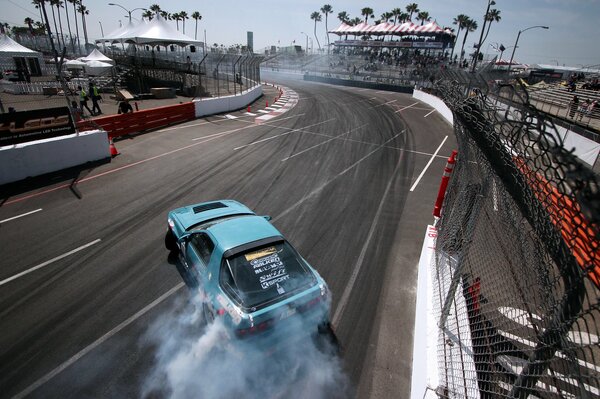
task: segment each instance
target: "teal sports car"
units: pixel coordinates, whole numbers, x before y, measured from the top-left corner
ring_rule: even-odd
[[[270,217],[257,215],[247,207],[233,200],[220,200],[187,206],[170,211],[168,215],[168,230],[165,237],[165,247],[179,258],[179,270],[187,286],[201,295],[205,317],[209,321],[220,316],[234,337],[246,340],[256,337],[268,337],[285,340],[297,335],[299,331],[324,334],[334,337],[329,320],[331,299],[328,287],[322,278],[269,221]]]

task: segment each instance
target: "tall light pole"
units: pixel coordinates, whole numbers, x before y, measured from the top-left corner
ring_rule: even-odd
[[[494,0],[488,0],[487,8],[485,13],[484,16],[484,20],[477,48],[475,55],[475,57],[473,61],[472,72],[475,72],[476,67],[482,43],[484,31],[485,31],[486,24],[488,21],[488,16],[490,8],[491,5],[495,5],[496,4]]]
[[[138,10],[142,10],[146,11],[146,8],[141,7],[135,8],[131,10],[128,9],[119,4],[113,3],[108,3],[108,5],[113,6],[117,6],[121,8],[127,12],[128,14],[130,24],[132,21],[132,12]]]
[[[549,29],[549,27],[547,26],[541,26],[537,25],[539,26],[533,26],[526,28],[522,30],[519,30],[512,53],[508,68],[508,73],[510,73],[511,68],[514,57],[515,52],[518,45],[518,43],[521,33],[531,29],[538,28],[545,29]]]
[[[308,43],[309,35],[304,32],[300,32],[300,33],[305,35],[306,37],[306,45],[305,50],[306,48],[305,55],[308,55]]]

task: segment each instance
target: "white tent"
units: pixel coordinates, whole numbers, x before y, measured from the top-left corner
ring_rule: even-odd
[[[193,39],[185,35],[178,31],[170,25],[163,19],[158,16],[149,22],[143,22],[134,27],[126,29],[115,37],[107,37],[97,40],[98,42],[115,40],[121,42],[146,45],[160,45],[164,46],[172,44],[183,46],[194,44],[201,44],[201,42]]]
[[[63,64],[65,68],[70,69],[83,69],[86,65],[86,63],[82,61],[76,60],[68,60]]]
[[[100,61],[94,60],[86,62],[85,70],[88,75],[97,76],[110,74],[111,70],[113,66],[111,64]]]
[[[98,49],[94,49],[88,56],[80,58],[78,59],[81,61],[87,62],[92,61],[98,61],[106,63],[113,65],[114,61],[110,58],[101,53]]]
[[[13,70],[19,70],[34,76],[43,74],[45,71],[45,64],[41,53],[35,51],[23,46],[4,34],[0,34],[0,71]]]
[[[115,43],[120,43],[122,42],[121,38],[128,35],[129,32],[133,32],[136,26],[133,22],[129,21],[127,24],[117,29],[100,39],[96,40],[96,43],[106,42]],[[144,20],[139,25],[147,23]]]

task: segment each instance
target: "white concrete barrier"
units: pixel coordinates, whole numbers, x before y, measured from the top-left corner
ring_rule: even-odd
[[[451,111],[441,99],[437,97],[419,90],[415,89],[413,92],[413,97],[431,106],[437,110],[452,126],[453,124],[453,115]]]
[[[196,116],[197,118],[213,114],[237,110],[243,108],[254,101],[262,95],[262,88],[261,84],[256,86],[237,95],[235,95],[213,98],[194,100]]]
[[[86,163],[105,159],[110,157],[109,144],[107,132],[103,131],[88,131],[76,134],[48,139],[29,142],[10,146],[0,147],[0,185],[17,181],[30,177],[37,176]]]

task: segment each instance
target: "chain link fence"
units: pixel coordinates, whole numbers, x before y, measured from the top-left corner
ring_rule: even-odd
[[[495,86],[490,75],[443,71],[428,81],[432,92],[444,100],[454,113],[454,126],[458,144],[459,159],[452,176],[439,222],[433,276],[439,335],[437,352],[440,377],[439,396],[452,398],[600,398],[600,257],[599,253],[600,221],[599,177],[565,149],[553,123],[531,105],[525,90],[511,85]],[[498,97],[508,106],[498,107]]]

